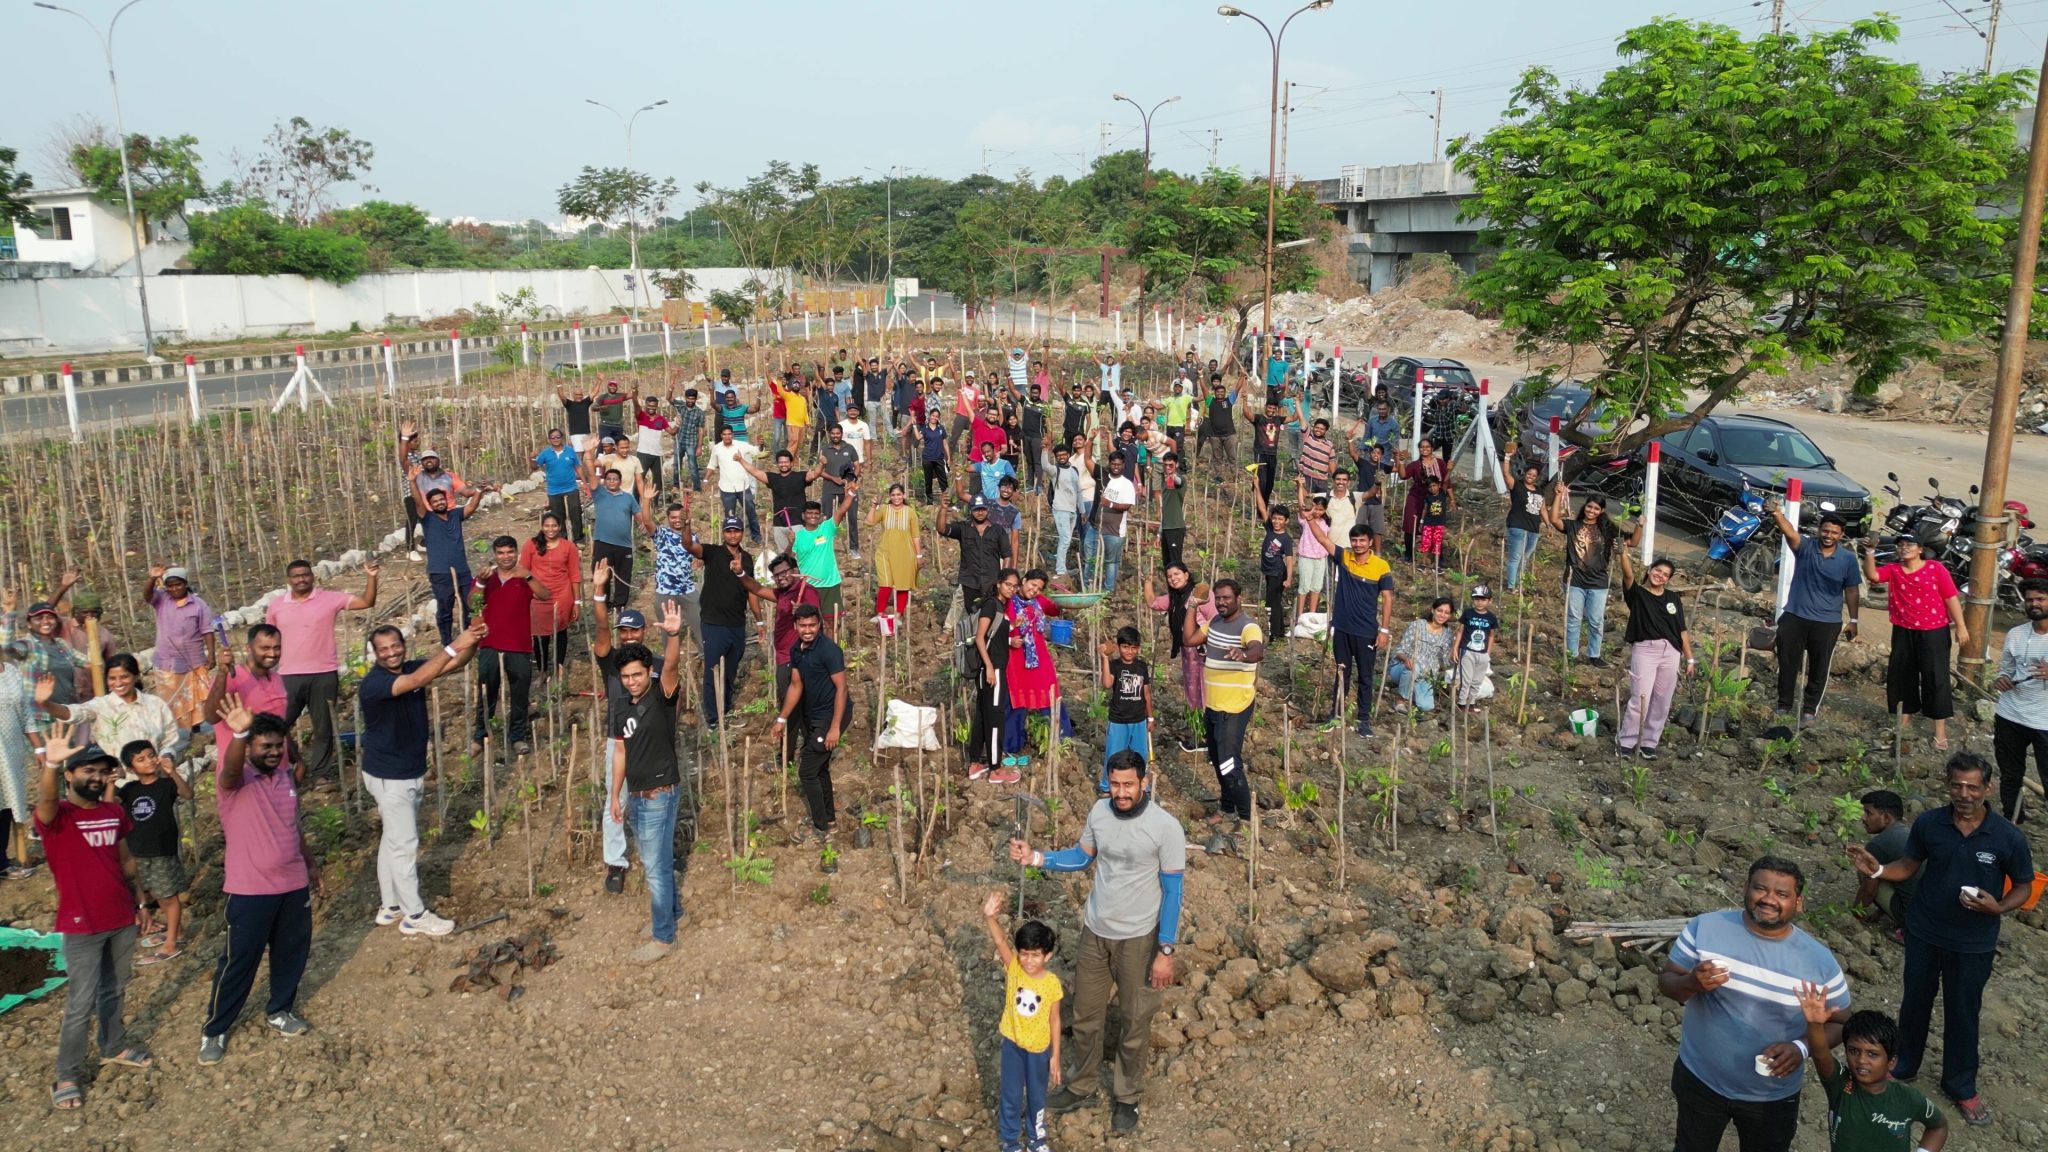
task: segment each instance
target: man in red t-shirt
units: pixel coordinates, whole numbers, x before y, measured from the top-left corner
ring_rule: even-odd
[[[71,725],[57,722],[49,733],[34,819],[57,890],[56,931],[62,935],[68,985],[52,1093],[53,1105],[61,1110],[77,1109],[82,1102],[80,1072],[95,1016],[102,1061],[146,1069],[154,1060],[141,1046],[126,1043],[122,1004],[137,940],[136,911],[144,900],[125,838],[133,827],[121,805],[104,801],[111,774],[119,768],[117,758],[95,745],[79,750],[70,745]],[[58,781],[58,764],[63,764],[63,784]]]
[[[777,701],[786,697],[791,676],[790,659],[796,640],[794,615],[798,606],[806,604],[817,606],[820,602],[817,591],[803,576],[791,554],[781,553],[770,562],[775,604],[772,629],[772,642],[775,659],[775,688]],[[783,758],[785,763],[793,761],[797,751],[795,740],[786,725],[783,734]]]
[[[530,693],[533,676],[531,618],[531,604],[552,598],[551,590],[518,563],[519,542],[512,536],[502,535],[492,541],[493,568],[475,582],[473,595],[481,595],[481,614],[489,630],[476,656],[476,673],[479,696],[472,736],[472,755],[480,755],[489,723],[497,712],[501,681],[509,678],[507,718],[503,737],[512,745],[512,755],[523,757],[531,753],[529,715]],[[499,744],[499,760],[504,760],[503,743]]]

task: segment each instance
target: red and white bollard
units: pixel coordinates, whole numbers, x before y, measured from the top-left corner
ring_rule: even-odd
[[[1774,602],[1776,607],[1774,617],[1783,613],[1788,605],[1796,555],[1793,545],[1781,537],[1779,544],[1780,554]],[[1802,502],[1803,484],[1799,478],[1789,478],[1787,484],[1787,490],[1783,510],[1785,516],[1796,534],[1799,528]]]
[[[184,359],[189,406],[192,419],[196,424],[202,417],[201,400],[195,358],[189,353]]]
[[[451,333],[451,361],[453,369],[453,382],[459,388],[462,383],[461,345],[459,329],[453,329]]]
[[[575,366],[579,374],[583,373],[585,365],[582,336],[580,321],[572,321],[572,340]]]
[[[387,385],[387,393],[392,396],[396,396],[398,383],[395,367],[395,355],[392,342],[388,336],[382,339],[382,352]]]
[[[62,365],[60,376],[71,440],[75,443],[82,441],[79,419],[75,380],[72,365],[67,362]]]
[[[1641,524],[1641,561],[1646,573],[1654,556],[1661,466],[1661,442],[1652,438],[1648,446],[1647,464],[1642,501]]]

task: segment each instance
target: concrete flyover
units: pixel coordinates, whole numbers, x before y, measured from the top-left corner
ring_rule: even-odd
[[[1461,208],[1475,194],[1471,178],[1454,170],[1450,161],[1428,163],[1371,167],[1351,165],[1342,168],[1337,178],[1310,182],[1319,203],[1329,208],[1348,229],[1348,255],[1352,276],[1375,292],[1397,284],[1406,261],[1418,253],[1448,254],[1462,271],[1473,271],[1481,250],[1478,234],[1481,222],[1460,219]]]

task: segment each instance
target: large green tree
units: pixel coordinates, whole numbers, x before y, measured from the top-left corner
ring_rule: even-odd
[[[1452,145],[1455,162],[1477,185],[1467,214],[1485,220],[1484,239],[1500,256],[1469,279],[1467,292],[1500,312],[1525,349],[1563,343],[1596,350],[1603,366],[1585,382],[1598,398],[1646,420],[1620,421],[1610,445],[1624,451],[1696,421],[1757,376],[1804,363],[1847,360],[1866,390],[1940,340],[1985,333],[1995,326],[2005,295],[2011,222],[1987,207],[2017,160],[2014,113],[2027,93],[2021,74],[1928,76],[1873,49],[1897,40],[1897,25],[1877,18],[1823,34],[1747,37],[1723,26],[1664,19],[1628,32],[1618,46],[1625,61],[1589,89],[1567,88],[1546,68],[1525,73],[1498,128]]]
[[[133,183],[136,213],[145,220],[161,224],[185,219],[187,202],[206,198],[208,191],[200,173],[198,142],[194,136],[154,137],[131,132],[126,143],[127,162]],[[120,153],[111,140],[99,143],[80,143],[73,147],[69,164],[98,200],[113,205],[126,204]]]
[[[1179,295],[1204,307],[1228,311],[1236,318],[1231,346],[1236,347],[1264,299],[1267,185],[1235,172],[1212,170],[1197,182],[1168,173],[1155,173],[1153,185],[1143,193],[1142,212],[1131,225],[1130,254],[1145,269],[1155,292]],[[1299,185],[1277,193],[1273,216],[1275,245],[1323,236],[1327,212],[1318,205],[1309,186]],[[1321,274],[1306,245],[1274,250],[1273,292],[1310,290]]]

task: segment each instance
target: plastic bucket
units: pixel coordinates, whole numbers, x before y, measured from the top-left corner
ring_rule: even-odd
[[[2048,873],[2036,872],[2033,878],[2031,895],[2021,904],[2021,909],[2031,911],[2039,904],[2044,893],[2044,889],[2048,889]],[[2012,888],[2011,880],[2007,879],[2004,883],[2004,893],[2009,894]]]
[[[1573,733],[1580,736],[1597,736],[1600,713],[1591,709],[1581,709],[1570,713],[1569,720]]]
[[[1074,641],[1075,625],[1072,620],[1055,618],[1048,621],[1048,635],[1051,643],[1055,645],[1071,647]]]

